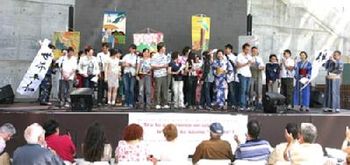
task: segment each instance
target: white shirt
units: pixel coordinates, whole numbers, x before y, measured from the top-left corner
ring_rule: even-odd
[[[290,154],[290,159],[293,165],[313,165],[318,164],[322,159],[323,161],[323,154],[324,156],[323,150],[321,145],[317,144],[303,143],[305,144],[294,145],[291,148],[289,152]]]
[[[168,64],[168,56],[164,55],[166,54],[161,54],[157,53],[156,54],[155,53],[151,59],[151,64],[152,66],[157,65],[155,66],[159,65],[163,65]],[[167,68],[162,68],[160,69],[154,69],[154,77],[158,78],[161,77],[167,76]]]
[[[161,147],[160,158],[158,158],[162,161],[174,161],[178,162],[185,161],[187,160],[188,156],[184,151],[184,149],[182,149],[186,146],[183,146],[175,140],[169,142],[168,141],[163,143]]]
[[[247,62],[252,61],[252,56],[250,54],[246,55],[242,54],[244,53],[239,53],[241,54],[238,54],[237,59],[237,63],[244,64],[249,63]],[[250,65],[246,65],[246,66],[238,68],[237,69],[237,73],[240,74],[245,77],[252,77],[252,75],[250,69]]]
[[[292,66],[294,67],[295,65],[295,61],[291,58],[286,59],[283,59],[282,60],[282,65],[280,74],[281,78],[293,78],[294,76],[294,69],[292,71],[287,69],[286,66],[288,67]],[[284,60],[284,64],[283,61],[283,60]]]
[[[110,56],[110,52],[109,51],[106,55],[104,52],[99,52],[96,57],[97,57],[97,58],[99,65],[100,68],[98,69],[101,71],[105,71],[104,68],[105,70],[105,66],[108,61]]]
[[[233,72],[227,76],[227,79],[228,83],[233,82],[231,81],[239,82],[237,71],[236,71],[234,72]],[[235,54],[229,53],[231,54],[227,55],[228,59],[233,65],[234,70],[235,70],[237,62],[237,56],[233,55]]]
[[[59,64],[62,74],[63,74],[62,77],[63,79],[63,75],[68,75],[66,76],[70,75],[68,79],[70,80],[74,80],[75,75],[75,71],[78,69],[77,58],[75,56],[71,56],[69,59],[68,56],[64,56],[60,62],[60,66]]]
[[[5,140],[1,137],[0,138],[0,152],[1,154],[4,150],[6,146],[6,144]]]
[[[93,56],[89,59],[87,55],[81,57],[79,63],[79,67],[78,69],[80,74],[95,75],[99,74],[99,70],[97,58]]]
[[[131,53],[127,54],[122,58],[122,62],[125,62],[132,65],[133,66],[128,67],[124,67],[124,74],[129,73],[131,73],[132,76],[135,76],[136,68],[136,64],[138,59],[137,58],[136,54],[129,54]]]

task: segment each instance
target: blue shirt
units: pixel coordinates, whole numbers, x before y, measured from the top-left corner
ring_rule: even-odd
[[[270,145],[266,140],[255,139],[253,140],[249,140],[245,142],[247,143],[241,144],[239,145],[235,153],[235,158],[238,160],[244,160],[255,161],[266,160],[268,159],[271,152],[270,151],[271,146]]]
[[[62,165],[64,164],[62,160],[55,155],[48,149],[44,148],[37,144],[28,144],[18,148],[14,151],[13,160],[13,165]]]

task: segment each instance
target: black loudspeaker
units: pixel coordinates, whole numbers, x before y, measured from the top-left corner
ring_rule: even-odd
[[[14,101],[14,95],[11,85],[9,85],[9,84],[5,86],[0,88],[0,104],[12,104]]]
[[[68,21],[68,31],[74,31],[74,7],[73,6],[69,6]]]
[[[253,19],[252,21],[252,16],[253,15],[249,14],[247,16],[247,35],[252,35],[252,23]]]
[[[325,99],[324,93],[319,91],[313,90],[311,91],[310,102],[310,107],[317,108],[322,108],[324,103]]]
[[[285,107],[285,96],[284,96],[279,93],[271,92],[267,92],[265,95],[263,102],[263,109],[265,113],[276,113],[284,109],[282,108]]]
[[[93,104],[93,89],[89,88],[79,88],[71,92],[70,96],[71,100],[71,105],[72,111],[84,111],[88,112],[92,110]]]

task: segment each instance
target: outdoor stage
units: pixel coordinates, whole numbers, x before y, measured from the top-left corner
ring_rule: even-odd
[[[218,111],[208,112],[210,111],[178,110],[150,110],[146,111],[140,110],[124,109],[120,107],[109,107],[95,108],[90,112],[74,112],[56,107],[41,106],[36,103],[17,103],[8,105],[0,105],[0,119],[1,123],[9,122],[15,125],[18,132],[8,144],[6,150],[12,154],[14,149],[18,146],[24,144],[23,133],[24,128],[33,122],[42,123],[48,119],[56,119],[60,124],[60,128],[61,134],[70,133],[77,147],[79,157],[81,153],[81,146],[85,135],[85,131],[90,124],[97,121],[103,125],[107,135],[108,142],[112,144],[114,149],[118,141],[122,136],[122,130],[128,123],[130,113],[141,112],[153,114],[162,114],[166,113],[177,114],[213,114],[217,114],[244,115],[251,119],[256,119],[261,123],[262,127],[261,138],[267,139],[273,147],[280,142],[284,141],[284,126],[289,122],[301,123],[302,122],[311,122],[315,124],[318,129],[318,135],[317,142],[326,147],[340,148],[345,135],[345,127],[350,125],[350,110],[343,110],[339,113],[325,113],[320,109],[311,109],[311,112],[306,112],[302,113],[294,111],[288,111],[287,113],[269,114],[261,112],[234,112],[228,111],[222,112]],[[246,127],[244,124],[242,127]]]

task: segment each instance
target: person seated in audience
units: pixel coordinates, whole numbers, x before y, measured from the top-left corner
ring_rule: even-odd
[[[349,165],[350,163],[350,131],[348,127],[346,127],[346,130],[345,135],[346,135],[341,148],[343,152],[344,151],[346,154],[347,152],[347,156],[346,160]]]
[[[300,129],[301,127],[299,138],[299,145],[298,143],[294,143],[294,139],[292,134],[288,134],[287,137],[287,141],[288,143],[284,153],[284,158],[287,160],[291,161],[291,164],[296,165],[310,165],[319,164],[320,160],[323,160],[323,156],[324,156],[323,150],[320,144],[316,144],[315,142],[317,135],[317,130],[315,126],[311,123],[302,123]]]
[[[247,123],[248,134],[246,134],[246,139],[247,139],[245,143],[241,144],[237,136],[235,136],[235,141],[237,142],[238,146],[235,153],[235,160],[254,161],[267,161],[268,158],[271,152],[271,147],[268,141],[260,139],[259,137],[260,131],[260,126],[259,122],[255,120],[252,120]]]
[[[115,158],[117,162],[142,162],[151,161],[155,164],[156,163],[156,159],[150,153],[148,149],[148,146],[142,141],[143,137],[143,129],[140,125],[136,124],[131,124],[124,128],[123,135],[123,140],[119,141],[117,147],[115,151]]]
[[[42,126],[37,123],[33,123],[25,129],[24,133],[24,137],[27,143],[27,144],[17,148],[14,152],[13,157],[13,165],[49,165],[47,164],[54,165],[62,165],[63,161],[51,150],[46,147],[45,136],[45,131],[42,127]]]
[[[60,134],[59,123],[56,121],[51,119],[51,120],[46,121],[43,125],[43,127],[45,131],[45,141],[46,139],[47,146],[54,150],[61,159],[65,161],[74,162],[74,156],[76,152],[76,148],[72,140],[70,135],[58,135]]]
[[[83,148],[83,152],[84,160],[85,161],[77,162],[77,165],[89,165],[93,164],[104,165],[109,165],[109,161],[111,160],[112,153],[112,149],[110,144],[107,143],[106,137],[104,131],[102,127],[99,123],[93,123],[87,130],[87,131],[82,148]]]
[[[222,140],[221,139],[222,134],[223,135],[224,131],[223,126],[219,123],[212,123],[209,128],[210,128],[210,140],[207,140],[203,141],[197,146],[192,158],[192,163],[195,164],[201,159],[230,159],[232,162],[233,158],[232,149],[230,144],[228,141]]]
[[[166,140],[166,141],[161,147],[160,157],[160,161],[171,161],[180,162],[187,161],[188,155],[184,152],[183,151],[184,146],[183,146],[176,140],[178,135],[177,127],[173,124],[167,124],[163,129],[163,134]]]
[[[6,142],[10,140],[15,133],[16,135],[16,130],[14,126],[10,123],[6,123],[1,126],[0,127],[0,164],[3,165],[9,165],[10,163],[10,157],[8,153],[6,152],[4,152],[4,150],[6,147]]]
[[[285,160],[283,155],[288,143],[286,142],[284,142],[277,145],[271,154],[269,158],[268,164],[271,165],[277,165],[290,164],[290,162]],[[288,139],[288,135],[292,135],[293,139],[292,143],[290,144],[293,145],[298,144],[299,129],[297,124],[295,123],[288,123],[285,128],[284,135],[287,141]]]

